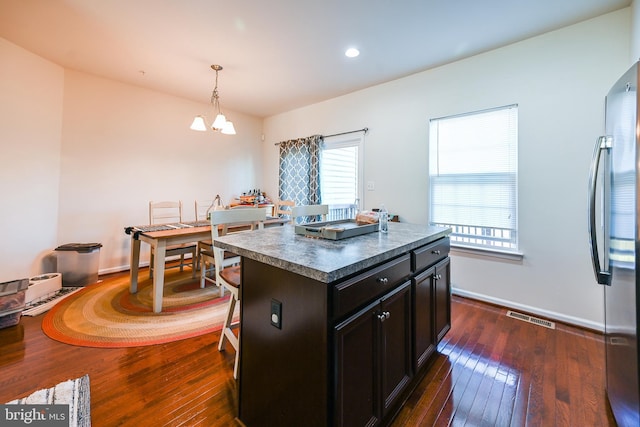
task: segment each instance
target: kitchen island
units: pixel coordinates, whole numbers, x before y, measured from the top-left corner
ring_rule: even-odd
[[[337,241],[297,236],[293,225],[225,236],[216,240],[215,245],[242,256],[242,272],[240,328],[239,419],[247,426],[349,426],[389,424],[425,372],[438,342],[450,328],[449,228],[390,222],[388,234],[376,232]]]

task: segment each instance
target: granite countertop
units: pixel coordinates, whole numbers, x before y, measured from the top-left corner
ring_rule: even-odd
[[[452,231],[448,228],[404,223],[389,222],[389,233],[375,232],[339,240],[330,240],[307,237],[295,234],[295,227],[290,224],[279,227],[272,227],[245,233],[235,233],[215,239],[214,245],[247,258],[290,271],[326,283],[330,283],[378,264],[446,236]]]

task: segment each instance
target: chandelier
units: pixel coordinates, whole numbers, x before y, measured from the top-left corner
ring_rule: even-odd
[[[211,67],[216,73],[215,86],[211,96],[211,102],[216,116],[214,121],[211,126],[211,129],[215,131],[219,131],[223,134],[235,135],[236,133],[233,123],[227,120],[221,111],[219,102],[218,83],[218,72],[224,68],[219,65],[211,65]],[[199,115],[194,118],[190,128],[197,131],[207,131],[207,125],[204,116]]]

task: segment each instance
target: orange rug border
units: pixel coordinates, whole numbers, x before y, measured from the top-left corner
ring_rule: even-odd
[[[171,342],[183,340],[221,331],[222,324],[194,331],[185,332],[184,334],[150,339],[145,339],[142,341],[95,341],[70,336],[62,333],[56,328],[54,323],[55,317],[58,311],[62,310],[72,302],[91,290],[90,286],[99,286],[106,283],[98,283],[94,285],[90,285],[67,297],[51,308],[44,316],[41,327],[46,336],[54,340],[67,344],[76,346],[96,348],[120,348],[139,347],[170,343]],[[229,294],[209,300],[180,307],[173,307],[163,308],[162,312],[155,315],[171,314],[172,312],[196,310],[218,303],[226,304],[231,296]],[[153,314],[151,307],[148,312],[144,311],[138,312],[143,315]]]

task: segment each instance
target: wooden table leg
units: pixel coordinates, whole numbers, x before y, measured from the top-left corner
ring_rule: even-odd
[[[162,310],[163,290],[164,284],[165,257],[166,253],[166,241],[162,239],[157,242],[157,246],[155,246],[154,253],[153,292],[153,309],[154,313],[160,313]]]
[[[140,258],[140,241],[132,236],[131,243],[130,268],[130,293],[134,294],[137,293],[138,283],[139,260]]]

